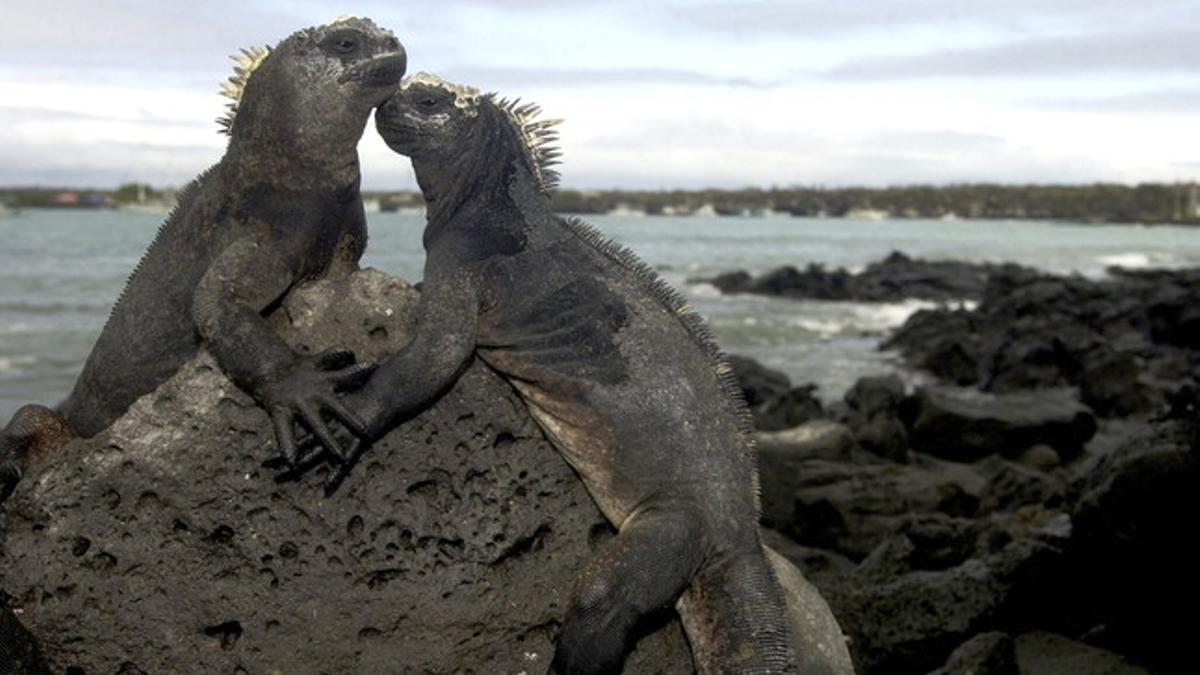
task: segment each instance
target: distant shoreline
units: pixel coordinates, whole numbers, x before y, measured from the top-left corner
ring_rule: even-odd
[[[557,190],[552,197],[558,212],[584,215],[649,216],[850,218],[860,220],[910,219],[973,220],[1035,220],[1093,224],[1200,225],[1200,182],[1168,184],[1014,185],[987,184],[923,185],[877,188],[835,188],[811,187],[641,191],[627,190]],[[131,183],[113,190],[58,187],[0,187],[0,204],[10,209],[49,207],[76,208],[112,208],[149,212],[168,212],[179,190]],[[423,209],[421,194],[413,191],[363,191],[367,212]]]

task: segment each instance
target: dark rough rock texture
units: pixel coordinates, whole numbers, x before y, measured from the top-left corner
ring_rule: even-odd
[[[1036,445],[1050,445],[1061,457],[1077,457],[1096,431],[1096,421],[1090,410],[1078,402],[1074,392],[1069,390],[1051,390],[994,395],[982,394],[974,390],[943,387],[925,387],[917,390],[911,412],[910,437],[914,449],[940,457],[957,461],[970,462],[996,454],[1014,457]]]
[[[910,363],[942,379],[907,394],[899,378],[864,378],[823,412],[831,421],[761,434],[765,520],[774,546],[821,589],[848,635],[860,674],[1001,672],[1034,675],[1105,672],[1180,674],[1195,672],[1192,613],[1200,600],[1200,549],[1192,545],[1192,514],[1200,512],[1200,311],[1200,270],[1136,273],[1115,272],[1106,280],[1067,278],[1004,268],[991,272],[977,310],[945,309],[917,312],[886,345],[900,349]]]
[[[254,673],[546,672],[556,631],[576,571],[592,549],[612,532],[569,467],[545,440],[507,384],[477,363],[440,402],[375,445],[332,499],[322,496],[323,467],[294,482],[276,483],[260,465],[273,446],[268,417],[201,355],[98,438],[70,445],[56,464],[26,478],[6,507],[0,583],[54,671]],[[416,294],[403,282],[369,270],[342,282],[320,282],[291,295],[271,320],[294,346],[309,353],[343,343],[371,360],[402,345],[413,318]],[[651,623],[625,667],[629,673],[692,673],[690,653],[677,622],[669,612]],[[841,641],[813,627],[836,625],[812,593],[794,585],[789,592],[805,601],[808,635],[833,656],[846,653]]]
[[[810,420],[826,417],[820,399],[814,395],[815,385],[792,386],[790,379],[786,374],[766,367],[747,357],[731,355],[728,360],[752,414],[757,428],[766,431],[774,431],[792,428]]]
[[[1053,633],[1038,631],[1019,635],[1014,642],[1021,675],[1149,675],[1150,671],[1131,663],[1119,655],[1109,651],[1084,644]]]
[[[957,385],[973,385],[992,392],[1071,386],[1079,388],[1082,401],[1102,417],[1117,417],[1149,412],[1162,405],[1171,392],[1186,384],[1195,384],[1200,344],[1200,270],[1133,272],[1113,270],[1109,278],[1101,280],[1001,271],[991,276],[979,306],[972,310],[942,308],[917,312],[884,345],[899,350],[910,364]]]
[[[756,433],[755,438],[759,456],[760,471],[764,473],[785,471],[784,463],[812,459],[851,460],[856,440],[849,428],[842,424],[828,420],[818,419],[781,431]]]
[[[811,264],[803,270],[790,266],[785,266],[755,277],[744,271],[726,273],[710,279],[697,279],[692,281],[711,283],[724,293],[749,293],[803,299],[893,302],[911,298],[939,301],[956,301],[981,298],[990,276],[1001,272],[1011,275],[1034,276],[1033,270],[1009,264],[1001,265],[970,263],[955,261],[930,261],[913,259],[898,251],[880,261],[872,263],[859,273],[853,273],[841,268],[830,271],[818,264]]]
[[[1007,616],[1021,613],[1031,600],[1025,590],[1039,585],[1044,577],[1056,569],[1061,555],[1062,533],[1066,515],[1050,512],[1039,512],[1022,517],[1014,517],[994,530],[1010,538],[1001,546],[994,537],[982,537],[971,557],[946,568],[903,571],[904,559],[920,550],[921,545],[908,539],[884,543],[884,547],[902,544],[896,565],[872,571],[865,563],[855,574],[824,590],[842,626],[851,637],[856,663],[863,673],[925,672],[942,664],[948,652],[969,637],[1005,621]]]
[[[46,666],[32,635],[20,623],[12,611],[5,606],[0,612],[0,673],[7,675],[49,675],[50,671]]]
[[[924,514],[932,513],[965,518],[976,514],[985,479],[971,468],[922,456],[910,466],[860,458],[857,463],[819,459],[785,462],[768,461],[762,477],[764,522],[803,545],[827,549],[856,560],[864,558],[887,536],[909,525]]]
[[[942,667],[928,675],[1019,675],[1014,640],[1008,635],[1001,632],[987,632],[979,634],[960,645],[951,655]]]
[[[1189,673],[1191,622],[1184,621],[1198,597],[1200,558],[1189,535],[1190,514],[1200,512],[1195,409],[1185,405],[1171,416],[1130,426],[1126,436],[1100,452],[1062,466],[1038,468],[993,455],[972,464],[943,461],[915,451],[907,464],[892,463],[858,448],[787,453],[787,446],[773,447],[763,458],[764,521],[777,532],[770,541],[820,588],[848,636],[859,673],[922,673],[945,665],[952,649],[979,634],[998,630],[1014,635],[1036,630],[1051,630],[1081,643],[1112,651],[1162,673]],[[1055,670],[1022,666],[1019,673],[1049,673]],[[786,437],[792,432],[774,432],[766,437]]]
[[[1194,661],[1193,622],[1171,618],[1191,615],[1200,599],[1200,551],[1194,545],[1191,522],[1200,509],[1200,455],[1196,441],[1196,417],[1192,413],[1184,420],[1164,420],[1149,426],[1123,446],[1082,466],[1070,488],[1075,526],[1072,556],[1077,573],[1070,578],[1070,603],[1077,611],[1068,626],[1092,633],[1091,642],[1131,656],[1161,672],[1189,672]]]
[[[856,439],[862,448],[879,456],[898,462],[907,461],[910,442],[908,431],[902,419],[901,407],[906,398],[904,383],[895,375],[860,378],[844,396],[845,408],[844,420],[852,429]]]

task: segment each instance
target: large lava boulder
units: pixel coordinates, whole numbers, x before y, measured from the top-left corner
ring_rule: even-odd
[[[36,639],[53,673],[246,673],[545,672],[577,569],[612,531],[575,475],[545,439],[507,383],[476,363],[439,402],[374,445],[333,498],[323,496],[324,467],[293,481],[279,483],[260,464],[273,448],[271,428],[265,413],[201,354],[103,434],[67,447],[51,466],[28,476],[6,506],[0,581],[12,612]],[[343,344],[370,361],[401,348],[412,329],[417,293],[406,283],[369,270],[343,280],[314,283],[291,295],[270,320],[293,347],[308,354]],[[670,613],[648,622],[625,670],[634,673],[692,673],[691,655],[677,621]],[[810,637],[806,653],[829,664],[846,652],[828,609],[797,574],[787,590]]]

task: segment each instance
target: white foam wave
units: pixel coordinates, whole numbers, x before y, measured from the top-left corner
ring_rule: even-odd
[[[940,304],[927,300],[907,299],[900,302],[868,305],[854,305],[854,322],[856,331],[871,333],[884,333],[900,326],[919,310],[936,308]]]
[[[23,367],[31,365],[37,362],[37,357],[32,355],[24,355],[12,357],[0,357],[0,373],[19,373],[23,371]]]
[[[836,318],[822,318],[796,317],[787,322],[792,326],[816,335],[822,339],[829,339],[841,334],[849,328],[849,322]]]
[[[1118,267],[1130,269],[1144,269],[1152,266],[1151,256],[1144,253],[1124,253],[1122,254],[1116,254],[1100,256],[1096,259],[1106,267]]]
[[[709,283],[701,282],[688,284],[687,288],[690,294],[695,298],[708,299],[720,298],[722,295],[721,291],[715,286]]]
[[[1155,268],[1168,269],[1186,267],[1190,264],[1169,253],[1161,253],[1130,252],[1128,253],[1112,254],[1099,256],[1095,259],[1104,267],[1115,267],[1134,270]]]
[[[938,303],[925,300],[910,299],[899,302],[891,303],[814,303],[808,307],[809,311],[802,310],[799,315],[788,317],[786,324],[790,327],[804,331],[825,340],[847,335],[879,335],[884,334],[900,326],[918,311],[943,306]],[[961,301],[948,304],[951,308],[972,309],[978,304],[973,301]]]
[[[18,323],[6,324],[0,324],[0,335],[16,335],[30,333],[34,331],[33,325],[19,322]]]

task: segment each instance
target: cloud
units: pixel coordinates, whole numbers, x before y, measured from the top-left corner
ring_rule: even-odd
[[[1006,142],[1004,138],[992,134],[946,130],[886,130],[881,132],[871,133],[863,137],[863,145],[873,148],[886,148],[893,153],[908,153],[924,155],[933,154],[952,154],[993,152],[1003,148]]]
[[[780,33],[819,36],[830,33],[884,24],[907,23],[917,19],[893,4],[890,8],[875,2],[793,3],[768,1],[764,2],[721,2],[690,6],[676,6],[671,9],[672,16],[680,22],[712,31],[726,33]]]
[[[37,3],[6,3],[0,29],[0,61],[6,65],[38,69],[50,64],[86,71],[105,69],[133,70],[141,74],[183,69],[208,71],[214,68],[232,68],[223,57],[249,45],[273,44],[312,22],[289,12],[263,8],[252,3],[233,0],[216,0],[202,3],[148,2],[125,7],[85,0],[44,0]]]
[[[670,9],[671,16],[680,23],[718,33],[751,34],[780,34],[818,37],[879,28],[961,25],[989,26],[1007,31],[1035,30],[1049,23],[1064,26],[1105,26],[1120,18],[1124,27],[1133,24],[1155,26],[1166,16],[1188,17],[1193,15],[1194,7],[1190,0],[1140,0],[1136,12],[1130,12],[1129,0],[1008,0],[1004,2],[963,2],[959,0],[857,0],[850,2],[839,0],[814,0],[796,1],[760,0],[749,2],[675,2]]]
[[[844,80],[875,80],[936,77],[1016,77],[1115,72],[1194,72],[1200,68],[1200,30],[1178,30],[1134,33],[1099,33],[1067,37],[1031,39],[982,48],[946,50],[908,56],[869,57],[850,61],[826,72],[827,77]]]
[[[1029,100],[1028,104],[1034,107],[1061,110],[1099,112],[1167,114],[1200,114],[1200,89],[1165,89],[1160,90],[1105,97],[1071,98],[1045,98]]]
[[[496,89],[517,91],[520,87],[583,87],[648,84],[767,88],[777,85],[777,82],[757,80],[745,77],[726,77],[690,70],[663,68],[569,68],[555,69],[461,66],[448,68],[445,77],[487,90]]]
[[[129,117],[93,112],[83,112],[45,107],[0,105],[0,123],[7,125],[33,120],[63,122],[84,122],[129,123],[146,126],[196,129],[200,123],[194,119],[176,119],[145,114]],[[205,128],[211,128],[212,124],[204,124]]]

